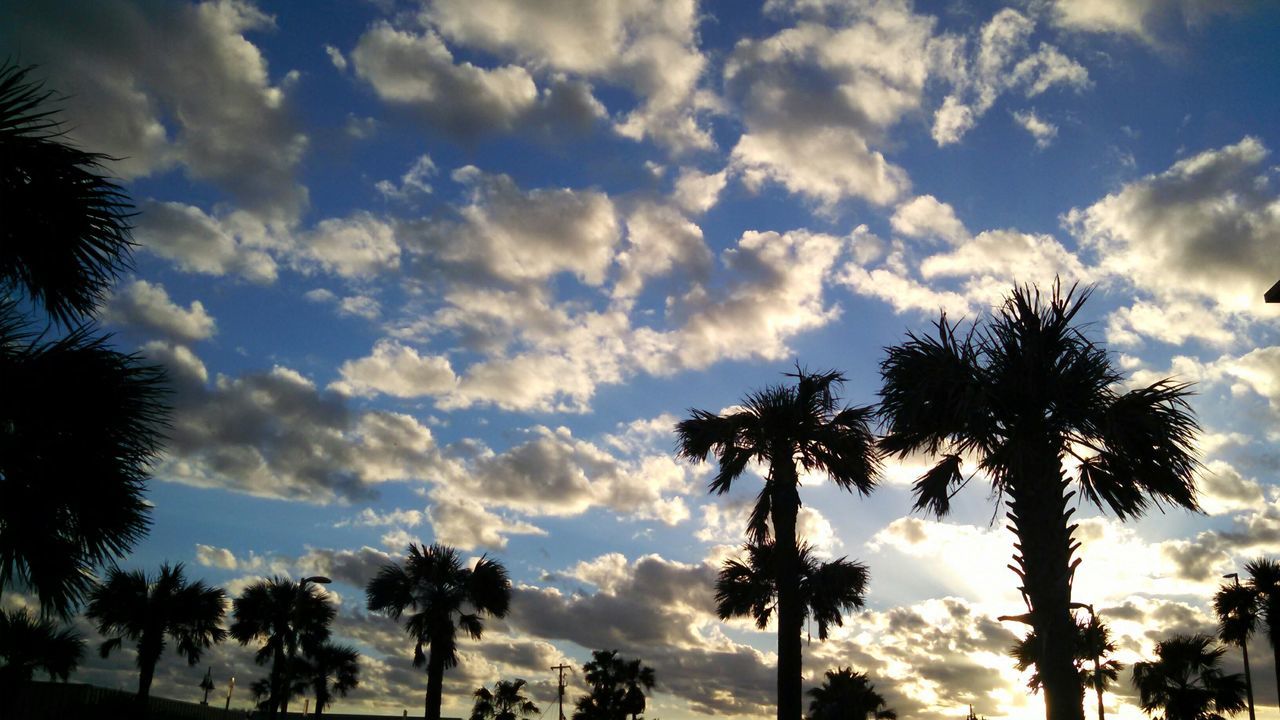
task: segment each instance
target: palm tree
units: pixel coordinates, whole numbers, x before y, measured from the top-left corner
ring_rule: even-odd
[[[51,619],[33,617],[24,609],[0,612],[0,659],[4,660],[0,668],[0,693],[8,694],[17,683],[29,681],[36,671],[47,673],[50,679],[66,681],[83,656],[85,640],[71,629],[59,629]]]
[[[584,665],[584,677],[591,690],[575,702],[574,720],[624,720],[629,716],[634,720],[646,709],[645,690],[651,690],[655,684],[655,674],[652,667],[644,666],[639,659],[627,660],[618,656],[618,650],[598,650],[592,652],[592,660]]]
[[[315,698],[315,716],[321,715],[324,709],[331,704],[334,693],[342,697],[359,685],[359,654],[353,647],[325,642],[307,654],[303,660],[299,676],[309,682]]]
[[[1148,714],[1164,711],[1163,720],[1222,720],[1224,714],[1232,714],[1246,709],[1243,676],[1239,674],[1225,675],[1218,666],[1226,647],[1215,646],[1215,640],[1211,636],[1199,634],[1190,636],[1176,636],[1158,643],[1156,647],[1157,660],[1134,663],[1132,684],[1139,691],[1141,708]]]
[[[142,496],[149,463],[157,456],[167,415],[163,371],[108,348],[89,322],[92,313],[129,260],[131,204],[121,189],[101,172],[103,156],[78,149],[64,138],[49,102],[51,94],[30,78],[31,68],[0,64],[0,268],[0,385],[6,392],[0,411],[0,590],[12,586],[29,588],[38,595],[42,610],[69,617],[91,588],[94,568],[124,556],[147,533],[149,509]],[[48,328],[27,315],[38,308],[67,331],[55,340],[45,340]]]
[[[1276,668],[1277,686],[1280,687],[1280,563],[1266,558],[1258,558],[1247,563],[1245,567],[1250,576],[1248,586],[1253,592],[1255,596],[1259,615],[1266,624],[1268,641],[1277,659],[1275,663]]]
[[[483,686],[474,691],[475,700],[470,720],[517,720],[540,715],[541,709],[521,692],[527,683],[522,678],[512,681],[500,680],[496,682],[492,692]]]
[[[907,342],[889,349],[882,366],[881,414],[889,431],[880,446],[900,458],[921,450],[942,459],[915,482],[915,509],[946,516],[952,496],[974,476],[962,473],[963,457],[971,457],[991,481],[997,502],[1004,500],[1015,540],[1014,569],[1029,612],[1011,619],[1029,624],[1043,646],[1038,656],[1048,720],[1083,720],[1082,685],[1074,664],[1075,629],[1070,610],[1076,548],[1068,503],[1075,494],[1062,470],[1066,456],[1079,462],[1077,485],[1084,498],[1124,519],[1140,515],[1152,501],[1197,509],[1193,479],[1197,464],[1193,449],[1199,428],[1187,404],[1188,386],[1165,381],[1120,394],[1120,380],[1105,351],[1072,324],[1089,293],[1066,292],[1057,284],[1047,300],[1030,287],[1017,287],[991,319],[963,334],[943,314],[935,337],[910,334]]]
[[[140,570],[127,572],[117,568],[111,569],[106,582],[92,591],[86,615],[97,623],[99,633],[112,637],[101,645],[100,654],[105,659],[126,640],[137,643],[136,663],[140,673],[137,697],[144,702],[148,698],[156,665],[165,648],[167,638],[172,638],[191,667],[198,663],[204,650],[225,639],[228,633],[221,626],[225,613],[226,596],[222,588],[209,588],[201,581],[187,583],[182,563],[172,566],[162,564],[158,577],[152,579]]]
[[[863,607],[869,574],[865,565],[840,558],[823,564],[814,559],[807,544],[801,544],[798,549],[800,571],[798,599],[802,612],[802,622],[812,617],[818,623],[819,640],[827,640],[829,625],[841,626],[844,613]],[[717,611],[722,619],[747,616],[754,619],[758,628],[765,629],[777,606],[776,557],[774,544],[744,546],[745,559],[735,558],[726,561],[719,574],[716,584]]]
[[[1073,661],[1080,678],[1083,687],[1092,687],[1097,695],[1099,720],[1104,720],[1103,696],[1107,687],[1116,681],[1124,665],[1113,659],[1101,660],[1117,650],[1111,639],[1109,627],[1094,616],[1087,622],[1075,622],[1074,656]],[[1020,672],[1033,671],[1026,685],[1033,693],[1043,689],[1043,681],[1038,670],[1043,645],[1034,630],[1010,648],[1009,653],[1014,658],[1016,667]]]
[[[370,611],[384,613],[397,621],[406,612],[410,613],[405,622],[406,633],[415,641],[413,666],[426,666],[428,682],[425,700],[425,717],[429,720],[439,720],[444,669],[458,665],[456,630],[461,629],[473,639],[481,639],[484,630],[483,616],[504,617],[508,610],[511,594],[511,584],[504,565],[494,560],[482,556],[471,569],[464,566],[454,548],[437,543],[425,548],[410,543],[404,565],[394,564],[384,565],[366,587],[367,605]]]
[[[875,691],[866,674],[853,671],[851,667],[826,671],[824,685],[809,689],[808,694],[812,699],[809,708],[809,720],[896,720],[898,714],[888,707],[883,697]]]
[[[1258,624],[1258,596],[1253,588],[1239,584],[1237,576],[1233,585],[1222,585],[1214,597],[1214,608],[1219,621],[1218,638],[1226,642],[1240,646],[1243,655],[1246,696],[1251,720],[1255,719],[1255,712],[1251,673],[1247,645]]]
[[[277,711],[286,713],[294,682],[293,665],[300,648],[304,653],[312,653],[329,638],[329,626],[336,614],[334,606],[317,592],[316,587],[278,576],[249,585],[234,602],[230,635],[244,645],[261,640],[265,642],[254,657],[258,665],[272,664],[267,687],[267,704],[273,717]]]
[[[799,595],[800,561],[795,526],[801,502],[798,491],[800,467],[807,472],[823,472],[840,488],[865,495],[873,489],[879,473],[880,457],[870,426],[871,407],[842,408],[836,390],[845,378],[838,372],[811,373],[797,367],[795,384],[774,386],[747,395],[740,409],[721,416],[702,410],[691,410],[691,417],[677,424],[678,454],[685,459],[701,462],[714,453],[720,469],[709,485],[711,493],[725,494],[753,461],[770,467],[748,523],[748,538],[752,544],[765,544],[775,537],[778,623],[778,664],[777,691],[779,720],[799,720],[802,707],[801,679],[802,665],[800,637],[804,614]]]

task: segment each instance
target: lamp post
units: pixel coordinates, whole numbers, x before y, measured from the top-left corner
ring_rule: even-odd
[[[1243,632],[1239,643],[1242,650],[1244,665],[1249,714],[1250,720],[1256,720],[1250,668],[1247,649],[1247,632]],[[1235,588],[1240,586],[1238,574],[1234,572],[1221,576],[1225,579],[1233,579]],[[1279,296],[1280,282],[1268,294],[1268,302],[1280,302],[1280,298],[1271,299],[1272,292],[1276,292]],[[1236,608],[1237,614],[1240,608]]]
[[[288,658],[282,673],[280,692],[281,696],[277,705],[282,715],[286,717],[291,687],[292,666],[294,662],[295,652],[293,647],[296,643],[285,643],[288,650]],[[307,595],[306,583],[327,584],[333,582],[329,577],[318,575],[301,578],[298,584],[298,597],[299,601]],[[289,632],[293,634],[296,630],[291,622]],[[298,607],[295,603],[295,613]]]
[[[235,685],[235,678],[231,677],[229,680],[226,701],[224,708],[224,714],[228,713],[232,695]]]

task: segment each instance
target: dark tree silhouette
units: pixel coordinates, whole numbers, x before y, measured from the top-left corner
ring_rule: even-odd
[[[98,631],[109,638],[99,649],[103,659],[126,640],[136,643],[136,662],[139,672],[138,699],[148,699],[156,665],[164,650],[168,639],[175,641],[179,652],[192,667],[200,660],[203,651],[226,638],[228,632],[220,626],[225,614],[226,595],[221,588],[209,588],[200,581],[187,583],[182,565],[162,564],[158,577],[151,579],[142,571],[127,572],[115,567],[111,570],[105,583],[92,590],[86,615],[97,623]]]
[[[838,372],[811,373],[797,368],[795,385],[773,386],[746,396],[740,409],[722,416],[701,410],[691,410],[691,416],[677,425],[678,455],[699,462],[714,454],[720,467],[708,490],[719,495],[728,491],[752,461],[767,464],[769,471],[748,522],[748,541],[758,545],[774,540],[776,556],[778,635],[777,717],[781,720],[798,720],[802,709],[801,674],[802,670],[801,635],[804,613],[799,597],[799,557],[795,524],[801,503],[798,491],[799,470],[824,473],[840,488],[865,494],[873,490],[880,467],[880,456],[869,424],[872,408],[843,408],[835,391],[845,378]]]
[[[148,508],[142,496],[149,463],[156,457],[167,416],[162,369],[142,364],[139,357],[112,351],[88,319],[128,261],[131,247],[128,197],[103,173],[102,156],[75,148],[61,133],[48,92],[30,78],[31,69],[0,64],[0,589],[16,586],[35,591],[43,610],[69,617],[92,586],[93,569],[125,555],[148,530]],[[66,332],[57,333],[27,315],[40,309]]]
[[[484,627],[482,618],[486,615],[502,619],[507,613],[511,595],[511,586],[505,566],[484,556],[471,568],[465,568],[454,548],[438,544],[424,548],[410,543],[405,564],[384,565],[366,587],[367,605],[370,611],[384,613],[396,620],[409,613],[404,625],[406,633],[415,641],[413,666],[426,668],[428,683],[425,699],[425,717],[429,720],[439,720],[444,670],[457,665],[457,630],[461,629],[473,639],[481,639]]]
[[[266,695],[266,705],[273,717],[278,712],[287,713],[289,698],[297,692],[291,689],[300,680],[306,687],[306,677],[300,678],[293,672],[300,648],[303,653],[313,653],[329,638],[329,626],[336,614],[334,606],[322,596],[314,585],[301,584],[279,576],[249,585],[234,602],[230,635],[244,645],[261,640],[263,644],[256,654],[255,661],[260,665],[271,664]]]
[[[897,720],[897,713],[888,707],[883,697],[877,692],[866,674],[853,671],[851,667],[826,671],[824,684],[807,691],[811,698],[808,716],[809,720]]]
[[[331,703],[335,692],[339,697],[344,697],[359,684],[359,654],[353,647],[325,642],[315,648],[302,659],[297,673],[310,687],[315,698],[315,715],[320,716]]]
[[[1075,621],[1076,628],[1074,664],[1080,677],[1082,686],[1093,688],[1097,697],[1099,720],[1104,720],[1103,695],[1107,687],[1116,682],[1124,665],[1113,659],[1102,660],[1115,652],[1116,647],[1111,640],[1109,627],[1093,616],[1087,622]],[[1009,653],[1014,658],[1017,669],[1022,672],[1033,670],[1026,686],[1035,693],[1043,688],[1043,682],[1038,670],[1040,653],[1043,646],[1034,630],[1010,648]]]
[[[59,628],[51,619],[33,617],[24,609],[0,612],[0,667],[0,692],[9,693],[17,683],[29,681],[36,671],[47,673],[50,679],[65,681],[76,668],[83,655],[85,640],[72,630]]]
[[[1275,669],[1278,689],[1280,686],[1280,563],[1267,558],[1258,558],[1247,563],[1245,567],[1250,576],[1248,586],[1255,595],[1259,615],[1267,628],[1267,639],[1275,658]]]
[[[820,640],[827,640],[829,625],[842,626],[843,614],[863,607],[869,573],[864,565],[841,558],[823,564],[813,558],[809,547],[802,543],[799,547],[799,590],[797,599],[801,607],[803,622],[811,618],[817,622]],[[745,558],[730,559],[723,565],[716,582],[717,611],[721,619],[744,616],[753,618],[758,628],[765,629],[778,604],[775,571],[777,566],[773,543],[744,546]]]
[[[1074,665],[1076,632],[1070,611],[1077,542],[1072,537],[1069,483],[1061,466],[1067,455],[1079,462],[1078,490],[1092,503],[1125,519],[1139,515],[1154,501],[1196,509],[1193,478],[1197,465],[1193,449],[1199,428],[1187,404],[1188,386],[1166,380],[1122,394],[1116,390],[1123,377],[1114,370],[1104,349],[1087,338],[1073,323],[1089,293],[1063,292],[1057,284],[1047,300],[1031,287],[1017,287],[991,319],[963,334],[944,315],[936,325],[936,336],[909,335],[907,343],[889,348],[880,368],[883,380],[881,412],[888,430],[881,447],[900,458],[919,451],[942,456],[938,464],[915,482],[915,509],[946,516],[952,496],[971,479],[962,472],[963,457],[970,456],[990,479],[998,502],[1004,501],[1016,542],[1014,566],[1029,613],[1013,618],[1031,625],[1043,647],[1037,654],[1048,720],[1083,720],[1082,684]]]
[[[1214,597],[1214,609],[1219,621],[1218,636],[1222,641],[1236,645],[1241,648],[1243,656],[1246,697],[1251,720],[1255,718],[1255,710],[1250,666],[1247,645],[1249,639],[1256,630],[1259,619],[1258,595],[1250,586],[1239,585],[1238,578],[1234,584],[1221,586]]]
[[[1225,648],[1217,645],[1209,635],[1174,636],[1156,645],[1157,660],[1134,663],[1132,684],[1139,692],[1141,708],[1150,715],[1162,710],[1164,720],[1222,720],[1224,715],[1236,713],[1246,708],[1243,677],[1239,674],[1224,674],[1219,666]]]
[[[481,686],[473,693],[474,703],[469,720],[517,720],[541,715],[541,709],[522,692],[527,682],[521,678],[512,681],[500,680],[496,682],[493,691]]]
[[[572,720],[624,720],[629,717],[636,720],[646,709],[646,690],[651,690],[656,682],[653,668],[643,665],[640,659],[627,660],[618,656],[618,650],[597,650],[592,653],[592,660],[584,665],[584,678],[590,688],[589,693],[576,701]]]

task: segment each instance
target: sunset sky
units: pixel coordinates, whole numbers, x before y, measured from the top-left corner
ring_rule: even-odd
[[[1092,286],[1083,321],[1135,385],[1170,376],[1197,383],[1204,515],[1171,510],[1125,524],[1081,506],[1075,599],[1099,607],[1130,665],[1170,633],[1214,630],[1209,600],[1221,577],[1257,555],[1280,555],[1280,309],[1261,300],[1280,272],[1280,4],[1198,0],[704,0],[458,0],[315,2],[0,2],[0,48],[60,92],[68,129],[82,147],[106,154],[137,206],[135,264],[99,315],[119,347],[168,366],[175,410],[166,453],[148,487],[154,527],[123,565],[154,570],[166,560],[234,594],[259,577],[328,574],[341,611],[333,632],[365,655],[360,688],[333,710],[421,714],[426,675],[410,666],[413,643],[393,622],[364,611],[363,583],[411,542],[440,542],[505,563],[516,586],[510,615],[462,647],[462,663],[445,676],[444,714],[466,715],[476,686],[521,676],[554,719],[554,665],[613,647],[657,671],[649,718],[772,717],[775,633],[715,618],[712,586],[719,563],[738,547],[763,468],[754,468],[727,497],[707,495],[710,468],[676,461],[672,426],[695,407],[719,412],[796,366],[845,371],[847,404],[875,403],[883,349],[947,316],[981,319],[1017,281]],[[844,664],[867,672],[901,718],[1043,717],[1005,651],[1023,629],[994,619],[1024,610],[1009,563],[1012,540],[983,482],[966,488],[946,522],[911,513],[911,482],[931,463],[924,457],[890,464],[876,492],[863,499],[806,477],[800,531],[824,556],[857,558],[871,569],[867,604],[827,641],[803,646],[808,678]],[[254,649],[228,644],[207,656],[221,698],[231,674],[245,705]],[[152,694],[197,700],[204,669],[165,655]],[[133,690],[137,677],[128,653],[103,662],[92,650],[74,680]],[[1279,719],[1272,651],[1260,638],[1251,648],[1260,719]],[[1126,673],[1107,717],[1140,718]]]

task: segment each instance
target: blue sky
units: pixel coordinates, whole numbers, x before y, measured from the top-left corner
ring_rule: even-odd
[[[1082,507],[1083,558],[1075,594],[1111,617],[1128,664],[1170,632],[1211,629],[1208,600],[1221,574],[1280,548],[1277,436],[1280,402],[1279,312],[1260,296],[1280,276],[1277,136],[1280,10],[1272,5],[1191,0],[1024,0],[1007,3],[828,0],[598,2],[487,0],[203,4],[116,1],[6,5],[0,12],[0,44],[58,88],[73,137],[107,155],[137,204],[135,272],[122,279],[100,316],[120,346],[167,365],[176,391],[173,435],[149,489],[155,526],[125,565],[153,569],[166,559],[234,592],[259,576],[329,574],[342,609],[336,633],[366,653],[363,687],[337,707],[391,713],[419,707],[426,679],[408,665],[413,645],[389,622],[362,611],[362,581],[411,542],[442,542],[503,560],[518,585],[512,615],[470,646],[446,680],[445,713],[463,714],[477,685],[524,676],[545,706],[555,698],[550,666],[608,646],[656,667],[655,717],[771,716],[773,635],[714,617],[710,581],[740,541],[754,476],[727,497],[706,496],[707,469],[675,462],[671,427],[693,407],[720,411],[798,364],[844,370],[849,404],[874,403],[882,350],[946,313],[979,318],[1016,282],[1076,283],[1095,288],[1084,318],[1135,385],[1172,375],[1198,384],[1194,407],[1203,423],[1202,516],[1175,511],[1124,524]],[[969,488],[946,523],[910,514],[910,485],[927,460],[895,462],[872,497],[856,498],[808,478],[802,529],[822,553],[866,561],[872,578],[866,607],[827,642],[805,646],[808,674],[847,664],[868,672],[902,716],[1037,716],[1041,706],[1003,653],[1015,631],[992,620],[1020,605],[1007,563],[1012,547],[983,489]],[[201,674],[168,657],[156,681],[159,695],[192,696]],[[230,645],[213,653],[214,677],[256,678],[250,651]],[[80,679],[131,688],[130,659],[88,660]],[[1270,651],[1255,650],[1259,703],[1275,707]],[[1139,716],[1127,687],[1107,700],[1117,718]]]

